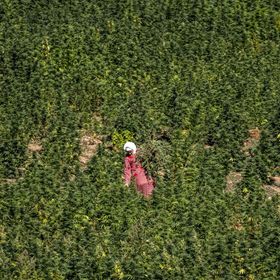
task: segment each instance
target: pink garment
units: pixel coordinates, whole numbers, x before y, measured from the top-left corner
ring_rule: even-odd
[[[135,154],[130,155],[125,157],[124,175],[124,179],[126,184],[129,185],[131,181],[131,176],[135,177],[136,187],[137,185],[137,191],[141,193],[146,197],[150,196],[152,194],[154,187],[154,180],[146,175],[145,170],[140,163],[137,162]]]

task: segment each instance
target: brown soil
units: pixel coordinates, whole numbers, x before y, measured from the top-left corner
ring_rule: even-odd
[[[249,137],[244,141],[243,146],[241,149],[242,153],[243,151],[246,156],[254,156],[251,151],[251,149],[256,147],[258,144],[260,137],[261,131],[257,128],[253,128],[255,129],[251,129],[247,132],[249,133]]]
[[[100,138],[101,138],[94,134],[89,132],[83,132],[83,134],[80,140],[81,154],[79,158],[80,164],[81,162],[82,167],[86,167],[86,166],[92,157],[93,157],[97,150],[99,144],[103,143],[102,142]]]
[[[4,183],[9,184],[13,184],[17,182],[17,179],[11,179],[7,178],[5,179],[0,179],[0,185],[2,183],[6,184]]]
[[[209,149],[214,148],[214,146],[206,144],[204,145],[204,149],[208,150]]]
[[[268,197],[270,200],[273,196],[277,195],[280,195],[280,187],[279,187],[275,185],[264,185],[261,187],[265,190]]]
[[[242,231],[244,228],[241,222],[239,221],[237,221],[233,226],[234,229],[238,231]]]
[[[39,140],[32,139],[28,145],[27,147],[28,151],[33,152],[39,152],[43,149],[42,145]]]
[[[260,138],[261,131],[257,128],[253,129],[250,129],[249,132],[250,138],[257,140],[261,139]]]
[[[279,187],[280,187],[280,176],[268,176],[269,180],[270,179],[274,186],[275,185]]]
[[[241,182],[243,178],[242,174],[240,172],[236,172],[232,171],[227,175],[226,179],[226,183],[227,185],[225,191],[228,192],[233,192],[237,184]]]

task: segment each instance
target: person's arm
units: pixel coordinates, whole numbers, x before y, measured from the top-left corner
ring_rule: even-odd
[[[128,158],[125,158],[124,171],[124,181],[126,186],[129,186],[131,179],[131,166]]]

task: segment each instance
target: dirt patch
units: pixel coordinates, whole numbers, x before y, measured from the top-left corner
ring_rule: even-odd
[[[237,222],[236,220],[232,226],[232,228],[238,231],[240,231],[244,230],[244,227],[241,221],[239,220],[237,220]]]
[[[205,144],[204,147],[204,149],[208,150],[209,149],[213,149],[215,147],[212,145]]]
[[[236,172],[232,171],[227,175],[226,180],[226,187],[225,191],[228,192],[233,192],[237,184],[241,182],[243,178],[242,174],[240,172]]]
[[[241,149],[242,153],[243,151],[246,156],[254,156],[254,154],[251,150],[257,146],[260,139],[261,131],[257,128],[253,128],[255,129],[251,129],[247,132],[249,133],[249,137],[245,140]]]
[[[80,140],[81,154],[79,158],[79,160],[81,164],[82,167],[85,168],[92,157],[93,157],[97,150],[98,146],[98,145],[102,143],[101,138],[101,137],[96,135],[96,134],[89,132],[82,132],[82,136]]]
[[[100,124],[98,125],[102,125],[103,121],[103,120],[100,114],[99,114],[95,112],[94,114],[93,112],[92,119],[94,122]]]
[[[28,145],[27,147],[28,151],[34,153],[42,151],[43,147],[40,141],[41,140],[36,139],[32,139]]]
[[[270,199],[274,196],[276,195],[280,195],[280,187],[279,187],[275,185],[263,185],[262,187],[265,191],[269,199]]]
[[[253,128],[255,129],[250,129],[249,132],[250,138],[256,140],[260,140],[261,131],[257,128]]]
[[[17,179],[5,178],[4,179],[0,179],[0,184],[15,184],[17,181]]]
[[[280,187],[280,176],[268,176],[268,177],[272,183],[274,185],[278,187]]]

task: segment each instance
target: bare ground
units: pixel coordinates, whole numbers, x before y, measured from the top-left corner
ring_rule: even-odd
[[[89,132],[83,131],[80,140],[81,154],[79,158],[80,163],[82,167],[82,168],[86,168],[86,167],[88,163],[97,151],[98,145],[102,143],[101,138],[101,136],[99,136],[91,132]]]
[[[257,146],[259,142],[261,134],[261,133],[260,129],[256,127],[256,128],[251,129],[248,131],[249,137],[245,140],[241,149],[242,153],[243,151],[246,156],[254,156],[254,155],[251,150]],[[279,195],[280,193],[280,176],[267,176],[270,180],[271,184],[267,184],[262,186],[270,200],[272,196]],[[242,174],[239,172],[232,171],[227,175],[226,180],[226,185],[225,192],[233,192],[237,185],[237,184],[241,182],[243,178]],[[275,170],[279,168],[280,167],[276,167]]]
[[[34,139],[28,144],[27,148],[29,152],[38,152],[42,151],[43,147],[41,143],[37,138],[36,140]]]
[[[241,149],[242,152],[247,156],[253,156],[251,149],[255,148],[258,144],[260,139],[261,132],[257,127],[253,129],[251,129],[248,131],[249,137],[245,140]]]
[[[269,198],[271,198],[276,195],[280,195],[280,187],[273,185],[264,185],[261,187],[265,190],[268,197]]]
[[[237,184],[241,182],[243,178],[242,174],[239,172],[232,171],[227,175],[226,180],[226,187],[225,191],[228,192],[233,192]]]

